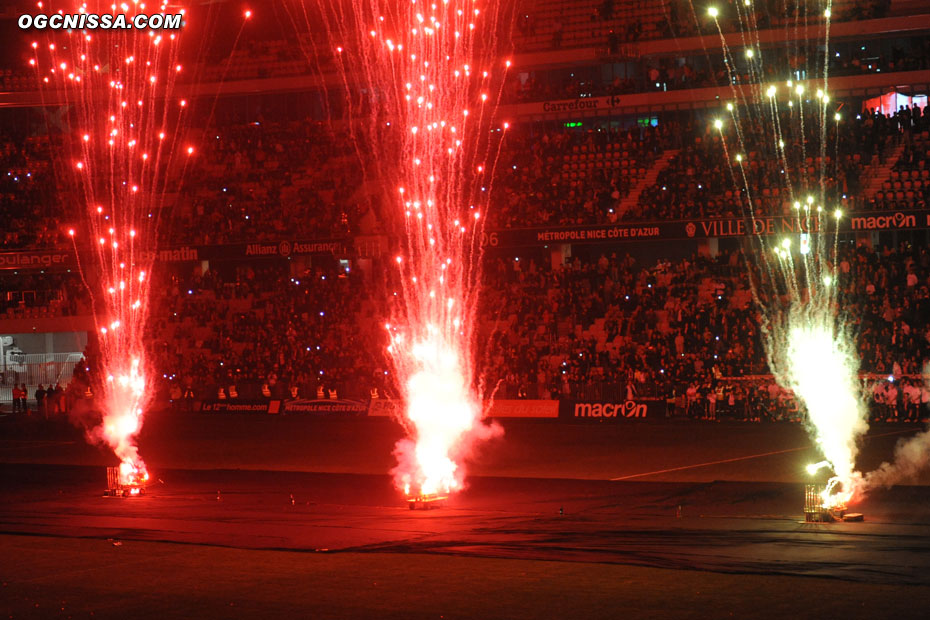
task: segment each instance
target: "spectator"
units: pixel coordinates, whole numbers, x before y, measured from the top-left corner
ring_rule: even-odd
[[[48,420],[49,416],[48,404],[46,398],[46,391],[40,383],[36,389],[35,394],[37,414]]]

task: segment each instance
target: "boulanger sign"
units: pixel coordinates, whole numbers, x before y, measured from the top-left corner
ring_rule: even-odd
[[[0,269],[57,269],[76,267],[76,262],[72,251],[24,251],[20,252],[0,252]]]
[[[343,255],[348,252],[346,240],[335,239],[310,241],[287,240],[265,243],[254,243],[196,246],[187,245],[144,252],[141,259],[156,262],[192,262],[204,260],[237,260],[257,258],[286,258],[293,256],[324,255]],[[30,251],[0,252],[0,270],[25,269],[67,269],[76,268],[78,264],[72,249],[55,251]]]

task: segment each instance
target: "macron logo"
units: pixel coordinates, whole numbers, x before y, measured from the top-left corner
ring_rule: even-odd
[[[645,418],[647,415],[647,406],[644,404],[638,404],[634,401],[626,401],[622,403],[576,403],[574,409],[574,417],[609,418],[621,417],[630,418]]]
[[[159,13],[127,15],[123,13],[101,13],[73,13],[69,14],[57,13],[55,14],[21,14],[18,19],[18,25],[20,29],[84,30],[105,29],[132,29],[179,30],[184,24],[182,13],[172,14]]]

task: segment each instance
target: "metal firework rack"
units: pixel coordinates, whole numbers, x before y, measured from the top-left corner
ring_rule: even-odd
[[[120,481],[120,468],[118,467],[107,467],[107,489],[104,494],[106,497],[130,497],[144,495],[145,491],[145,487],[143,483],[136,482],[127,484]]]
[[[831,522],[845,519],[847,507],[844,504],[828,508],[824,506],[822,494],[826,489],[825,485],[809,484],[805,486],[805,494],[804,513],[806,522]]]
[[[406,500],[410,510],[414,510],[418,508],[423,509],[439,508],[444,505],[445,501],[449,496],[437,494],[420,494],[418,495],[407,495]]]

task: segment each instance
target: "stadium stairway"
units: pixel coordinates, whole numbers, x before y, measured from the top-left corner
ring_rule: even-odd
[[[891,179],[893,169],[902,155],[906,145],[905,140],[900,140],[886,150],[884,164],[874,159],[867,168],[862,171],[862,177],[867,178],[868,182],[865,187],[864,196],[865,200],[869,201],[876,197],[876,194],[884,189],[884,184]]]
[[[668,149],[655,161],[649,170],[620,202],[618,210],[621,218],[631,209],[636,206],[643,191],[655,184],[659,174],[669,166],[671,161],[678,155],[681,149]]]

